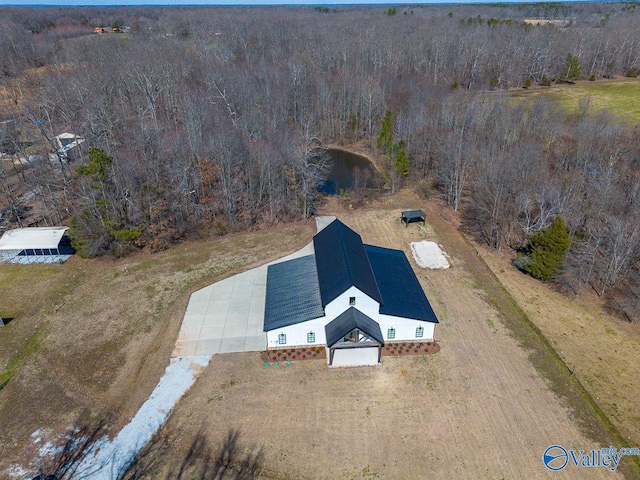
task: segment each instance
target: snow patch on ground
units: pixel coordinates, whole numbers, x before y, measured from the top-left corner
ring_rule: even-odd
[[[40,442],[42,440],[41,437],[42,436],[46,434],[44,430],[42,429],[38,429],[31,434],[31,438],[33,439],[33,443],[36,444]]]
[[[444,252],[437,243],[428,241],[422,241],[420,242],[411,242],[410,247],[411,251],[416,262],[421,268],[440,269],[445,269],[451,267]]]
[[[63,451],[63,447],[54,445],[52,442],[47,442],[39,448],[38,452],[40,457],[53,456]],[[37,441],[33,443],[38,443]]]
[[[4,473],[8,475],[9,477],[14,478],[24,479],[28,474],[29,472],[21,467],[17,465],[13,465],[6,469]]]
[[[142,406],[133,419],[122,430],[113,441],[105,440],[97,443],[92,450],[96,453],[87,456],[80,466],[79,471],[82,475],[87,476],[93,480],[115,480],[128,466],[142,447],[148,443],[159,428],[165,422],[178,400],[192,385],[199,374],[209,363],[212,355],[174,357],[155,389],[149,398]]]
[[[172,358],[170,364],[153,392],[137,413],[112,441],[106,436],[93,444],[76,471],[77,478],[89,478],[93,480],[117,480],[134,459],[137,454],[150,440],[167,419],[176,403],[193,384],[196,378],[209,363],[211,355],[189,356]],[[12,465],[5,473],[13,478],[28,478],[29,471],[18,465]],[[51,442],[47,442],[38,449],[41,457],[53,455],[59,452],[59,447],[55,447]],[[42,443],[43,430],[36,430],[31,436],[35,445]]]

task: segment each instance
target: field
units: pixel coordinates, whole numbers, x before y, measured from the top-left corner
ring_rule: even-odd
[[[123,259],[84,260],[76,256],[63,265],[39,266],[0,265],[0,312],[4,318],[13,318],[6,327],[0,328],[0,386],[8,381],[0,393],[0,478],[5,478],[3,472],[12,463],[27,464],[34,452],[31,435],[40,428],[40,436],[53,440],[73,425],[97,418],[106,418],[114,431],[118,431],[149,396],[169,362],[190,293],[212,282],[290,253],[308,242],[315,230],[314,222],[310,221],[199,242],[190,242],[158,254],[139,254]]]
[[[605,413],[622,433],[629,445],[640,445],[640,359],[640,354],[637,347],[640,340],[640,328],[635,324],[606,313],[600,304],[592,298],[570,297],[555,291],[514,269],[506,258],[481,247],[481,254],[501,282],[534,323],[549,340],[564,362],[573,372],[575,377],[582,383]]]
[[[489,270],[451,224],[438,217],[439,208],[430,209],[427,228],[412,224],[408,229],[400,224],[398,209],[416,206],[419,200],[407,195],[368,212],[338,213],[340,219],[361,233],[365,242],[402,249],[409,255],[409,242],[424,239],[439,241],[451,256],[452,269],[436,271],[420,270],[419,277],[441,321],[435,335],[443,350],[434,356],[385,358],[379,368],[328,369],[322,360],[298,361],[289,366],[264,367],[257,353],[216,356],[175,410],[162,433],[156,456],[167,460],[152,475],[162,477],[183,468],[188,475],[198,469],[217,472],[222,468],[259,469],[264,478],[545,478],[549,476],[541,460],[542,452],[553,443],[587,450],[612,441],[579,395],[572,395],[569,373],[562,369],[554,378],[543,377],[530,360],[531,351],[523,349],[487,297],[487,292],[502,291]],[[605,470],[590,471],[591,478],[612,478],[617,475]],[[577,469],[563,471],[563,478],[582,478],[585,473]],[[549,388],[556,382],[567,382],[559,397]]]
[[[572,303],[512,270],[506,259],[470,244],[457,230],[457,217],[434,201],[426,202],[405,191],[358,212],[340,206],[336,197],[322,214],[334,214],[361,234],[365,242],[405,250],[441,322],[435,332],[442,351],[432,356],[384,357],[381,367],[329,369],[323,360],[294,361],[292,365],[265,368],[258,352],[215,356],[185,397],[180,401],[154,443],[148,447],[136,468],[141,478],[236,478],[251,478],[257,472],[266,479],[343,478],[551,478],[540,457],[551,444],[587,450],[605,445],[623,446],[620,438],[580,389],[578,378],[598,401],[608,392],[619,410],[617,418],[606,401],[600,404],[622,432],[635,440],[638,426],[635,399],[637,372],[627,365],[637,365],[631,334],[620,322],[598,328],[598,306],[591,307],[592,316],[577,315],[598,341],[572,331]],[[24,462],[37,451],[30,437],[38,428],[42,437],[52,439],[72,423],[111,413],[111,428],[118,431],[150,393],[168,362],[190,291],[299,248],[312,238],[313,221],[179,246],[157,255],[142,254],[120,260],[86,261],[76,258],[61,267],[1,267],[0,298],[13,298],[9,314],[16,319],[0,331],[0,365],[8,364],[15,374],[0,394],[0,473],[11,464]],[[439,242],[450,256],[450,270],[423,270],[416,266],[409,251],[409,242],[426,239]],[[534,311],[546,312],[550,325],[539,325],[568,365],[577,366],[574,376],[539,337],[507,290],[538,325]],[[602,361],[592,378],[599,379],[609,367],[620,373],[614,381],[590,382],[587,353],[597,348]],[[428,214],[428,225],[401,225],[399,210],[421,206]],[[605,469],[589,469],[589,478],[635,478],[636,465],[622,465],[616,474]],[[561,478],[584,478],[584,470],[566,467]],[[507,287],[506,291],[481,258],[485,258]],[[554,325],[555,313],[570,319]],[[612,354],[613,343],[623,346]]]
[[[640,80],[632,78],[611,80],[599,80],[595,82],[581,81],[574,85],[554,85],[550,88],[537,88],[529,90],[519,90],[511,93],[515,98],[528,99],[534,99],[546,95],[557,100],[570,112],[574,113],[578,111],[581,99],[588,98],[593,112],[608,110],[618,119],[622,119],[624,123],[634,124],[640,121]]]

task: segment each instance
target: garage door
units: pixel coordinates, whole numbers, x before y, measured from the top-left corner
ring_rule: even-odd
[[[331,366],[337,367],[342,366],[360,366],[377,365],[379,356],[377,345],[370,347],[346,348],[334,349],[333,360]]]

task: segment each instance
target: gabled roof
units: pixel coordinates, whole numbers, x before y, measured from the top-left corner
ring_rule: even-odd
[[[64,234],[68,227],[32,227],[5,231],[0,240],[0,250],[46,249],[53,249],[57,248]]]
[[[328,323],[325,327],[327,346],[330,347],[334,345],[356,328],[383,345],[384,345],[384,339],[379,324],[369,317],[358,310],[354,306],[350,308],[337,317],[332,321]]]
[[[360,235],[355,232],[338,220],[335,220],[321,231],[315,235],[313,239],[320,293],[323,308],[353,285],[373,299],[382,304],[382,298]]]
[[[383,314],[438,323],[438,320],[411,266],[403,251],[368,245],[364,246],[372,267],[383,300],[379,312]]]
[[[404,218],[411,219],[422,219],[426,217],[426,213],[421,210],[410,210],[408,211],[402,211],[401,213]]]
[[[268,266],[264,327],[264,332],[324,316],[324,311],[321,304],[316,265],[314,254]]]

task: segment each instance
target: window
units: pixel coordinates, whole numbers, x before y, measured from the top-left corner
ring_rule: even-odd
[[[278,335],[278,344],[286,344],[286,334],[282,333]]]
[[[315,333],[313,332],[309,332],[307,335],[307,343],[315,343]]]
[[[394,339],[395,337],[395,332],[396,334],[395,328],[389,328],[387,334],[387,338],[390,339]]]
[[[424,329],[423,327],[417,327],[416,330],[416,338],[420,338],[423,337]]]
[[[349,300],[349,305],[351,306],[355,306],[356,302],[356,297],[350,297]]]

